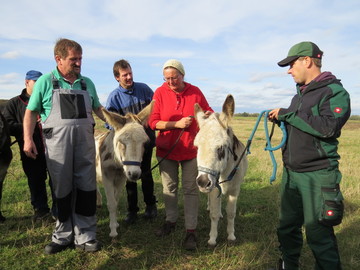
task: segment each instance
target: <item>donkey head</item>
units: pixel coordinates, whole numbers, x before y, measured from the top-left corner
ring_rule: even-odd
[[[112,126],[114,130],[113,144],[114,150],[114,157],[117,163],[121,164],[123,167],[125,175],[129,181],[135,181],[141,177],[141,165],[145,144],[150,140],[143,127],[147,125],[148,118],[151,113],[153,106],[153,101],[136,115],[131,113],[129,113],[124,116],[103,109],[103,113],[108,124]]]
[[[233,152],[234,145],[233,134],[232,130],[229,126],[229,122],[233,116],[234,112],[234,100],[232,96],[228,95],[223,105],[221,114],[215,113],[211,114],[209,117],[206,117],[203,111],[198,104],[195,104],[195,117],[199,125],[200,130],[199,131],[195,138],[194,144],[198,149],[197,159],[198,167],[198,175],[196,181],[200,191],[206,193],[211,192],[214,187],[218,185],[218,181],[220,176],[223,172],[227,172],[228,168],[228,161],[232,158],[234,151]]]

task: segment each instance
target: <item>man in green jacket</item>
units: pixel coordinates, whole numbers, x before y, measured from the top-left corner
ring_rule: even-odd
[[[329,72],[321,72],[321,61],[323,53],[316,44],[309,42],[302,42],[295,45],[290,49],[287,57],[277,64],[281,67],[290,66],[287,73],[291,74],[297,85],[297,93],[293,98],[289,107],[273,109],[269,114],[270,121],[283,121],[286,125],[288,136],[287,142],[282,151],[284,166],[281,187],[280,221],[277,231],[282,257],[278,269],[299,269],[299,259],[303,241],[301,228],[304,224],[307,241],[315,257],[315,269],[337,270],[342,269],[335,235],[333,226],[340,224],[343,216],[343,198],[339,185],[342,177],[339,168],[338,140],[343,126],[350,116],[350,98],[348,93],[337,78]]]

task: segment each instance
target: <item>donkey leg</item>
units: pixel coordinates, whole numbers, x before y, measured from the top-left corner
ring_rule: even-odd
[[[210,194],[208,194],[207,206],[206,210],[209,211],[210,211]],[[223,218],[223,213],[222,215],[221,207],[220,209],[220,218]],[[218,199],[220,199],[220,203],[221,201],[221,197]],[[221,203],[219,204],[221,205]]]
[[[124,175],[119,175],[115,178],[114,183],[114,192],[115,198],[119,203],[119,199],[121,194],[125,187],[127,179],[126,178]]]
[[[213,190],[209,195],[210,216],[211,222],[211,227],[209,235],[210,237],[208,241],[208,245],[211,246],[216,246],[216,241],[218,234],[218,222],[221,216],[221,201],[220,196],[218,199],[218,190]]]
[[[109,213],[110,222],[109,226],[110,228],[110,232],[109,236],[111,237],[115,237],[118,235],[117,230],[119,226],[118,222],[117,221],[117,200],[115,196],[114,186],[112,181],[107,179],[105,181],[105,178],[103,182],[107,201],[107,206]]]
[[[234,225],[235,221],[236,211],[237,200],[238,196],[229,195],[226,209],[227,215],[227,228],[228,238],[227,238],[229,242],[233,242],[236,240],[235,233]]]
[[[99,184],[97,184],[97,192],[96,203],[97,207],[101,207],[102,205],[102,196],[100,191]]]

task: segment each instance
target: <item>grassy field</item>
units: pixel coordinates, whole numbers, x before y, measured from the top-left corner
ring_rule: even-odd
[[[116,240],[109,239],[109,220],[104,195],[104,206],[98,210],[98,238],[105,246],[100,252],[88,254],[74,250],[69,250],[50,256],[44,254],[44,246],[50,241],[54,224],[52,220],[32,222],[32,210],[29,199],[29,191],[19,158],[17,145],[12,146],[14,158],[9,170],[4,186],[2,207],[3,213],[7,218],[6,222],[0,225],[0,269],[70,269],[74,270],[97,269],[105,270],[126,269],[192,269],[239,269],[250,270],[267,269],[274,266],[279,256],[277,239],[275,231],[277,225],[279,201],[279,185],[282,168],[280,151],[276,151],[275,155],[278,163],[277,179],[271,186],[268,181],[272,171],[272,164],[268,152],[264,151],[265,144],[264,129],[261,123],[252,143],[249,159],[249,169],[238,200],[238,214],[236,218],[236,232],[237,240],[234,245],[227,245],[225,220],[220,220],[219,229],[218,246],[214,249],[208,249],[207,244],[210,222],[206,208],[206,196],[201,194],[201,205],[198,229],[199,249],[194,252],[187,252],[180,247],[184,236],[184,216],[180,216],[176,232],[170,236],[160,239],[152,232],[162,224],[165,217],[161,183],[157,168],[153,174],[155,181],[155,190],[158,200],[159,217],[150,223],[142,218],[144,207],[141,190],[139,184],[140,217],[135,225],[126,227],[123,221],[126,213],[126,204],[125,191],[121,197],[118,236]],[[343,174],[342,188],[345,198],[346,208],[345,217],[342,224],[336,227],[340,251],[344,270],[353,270],[360,269],[360,210],[360,183],[359,179],[360,169],[356,166],[360,165],[360,121],[350,120],[346,125],[340,138],[341,170]],[[235,118],[232,124],[240,140],[245,143],[250,135],[256,118]],[[301,269],[312,269],[313,261],[311,251],[304,244],[301,260]],[[279,144],[281,132],[277,129],[273,139],[273,145]]]

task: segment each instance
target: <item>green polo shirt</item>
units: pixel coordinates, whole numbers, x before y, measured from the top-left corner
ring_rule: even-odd
[[[52,82],[53,74],[59,82],[59,87],[64,89],[68,89],[81,90],[81,78],[85,81],[87,86],[86,91],[90,94],[91,100],[92,108],[95,109],[101,106],[96,90],[94,83],[88,78],[80,75],[78,79],[71,85],[69,82],[65,81],[56,68],[52,73],[45,74],[40,77],[36,82],[34,86],[33,91],[28,104],[27,109],[40,113],[42,121],[46,120],[50,113],[52,105],[52,94],[53,86]]]

